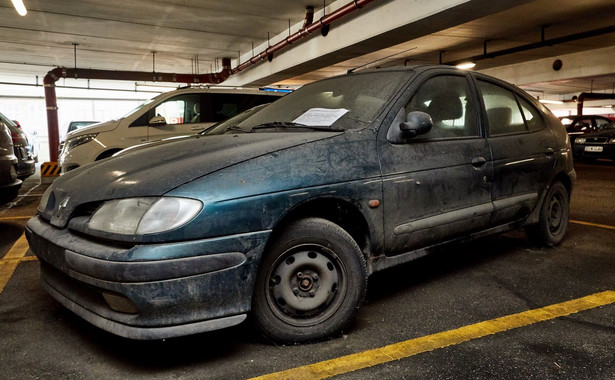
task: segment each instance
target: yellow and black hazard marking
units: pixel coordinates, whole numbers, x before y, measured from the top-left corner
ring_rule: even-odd
[[[41,176],[44,177],[50,177],[59,176],[61,170],[60,165],[56,162],[45,162],[41,164]]]

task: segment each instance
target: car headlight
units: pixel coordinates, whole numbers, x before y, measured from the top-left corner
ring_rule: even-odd
[[[610,138],[608,143],[611,144],[615,144],[615,137],[612,137]]]
[[[140,235],[156,233],[172,230],[184,225],[194,218],[201,210],[203,206],[201,202],[193,199],[170,197],[162,197],[158,198],[132,198],[107,201],[93,214],[88,223],[88,229],[109,233],[128,235]]]
[[[581,137],[574,139],[574,143],[583,144],[586,142],[586,138],[582,137]]]
[[[49,186],[46,190],[42,196],[36,211],[40,212],[38,213],[43,213],[47,207],[50,197],[53,191],[53,186]]]
[[[90,133],[92,134],[87,134],[83,135],[73,138],[67,140],[65,144],[64,148],[67,152],[74,148],[78,146],[89,142],[95,139],[98,134],[99,133]]]

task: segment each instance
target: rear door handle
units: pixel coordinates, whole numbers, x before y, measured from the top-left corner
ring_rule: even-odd
[[[549,157],[553,156],[555,152],[554,149],[549,147],[549,148],[546,149],[545,154],[545,155]]]

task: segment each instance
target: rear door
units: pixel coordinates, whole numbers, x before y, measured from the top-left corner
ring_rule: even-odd
[[[493,207],[491,201],[491,177],[493,172],[489,147],[479,125],[478,107],[473,88],[468,76],[461,74],[431,75],[423,80],[416,91],[409,89],[410,102],[395,111],[397,116],[388,130],[386,139],[380,139],[379,151],[383,178],[383,198],[386,252],[390,255],[401,253],[438,242],[482,228],[488,223]],[[430,114],[434,125],[429,133],[410,138],[395,137],[401,122],[405,121],[406,115],[413,111],[422,111]]]
[[[536,204],[540,193],[550,182],[555,162],[556,138],[546,124],[533,101],[513,88],[501,83],[484,79],[477,79],[477,86],[479,90],[488,132],[488,141],[492,151],[494,168],[494,181],[491,195],[495,206],[492,223],[503,223],[526,217]]]

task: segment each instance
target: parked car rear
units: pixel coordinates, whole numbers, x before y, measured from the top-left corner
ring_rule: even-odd
[[[17,158],[18,161],[15,165],[15,169],[19,178],[24,179],[34,174],[36,169],[35,164],[35,160],[26,133],[13,122],[1,113],[0,114],[0,122],[4,123],[10,130],[12,139],[14,154]]]
[[[22,181],[17,178],[17,173],[15,169],[15,165],[17,162],[17,158],[14,154],[11,133],[8,127],[0,120],[0,205],[9,202],[17,197]]]

